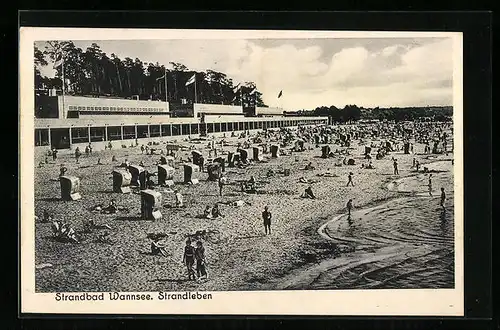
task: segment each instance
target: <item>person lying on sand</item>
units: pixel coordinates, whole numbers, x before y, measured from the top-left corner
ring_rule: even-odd
[[[209,205],[208,204],[203,212],[203,218],[210,219],[212,218],[211,209]]]
[[[53,220],[53,218],[47,210],[44,210],[42,218],[42,220],[40,221],[45,222],[52,222]]]
[[[152,255],[156,255],[160,254],[166,257],[168,255],[165,248],[165,243],[160,241],[160,239],[159,238],[152,241],[150,246]]]
[[[108,225],[107,224],[103,225],[97,225],[94,221],[93,219],[90,219],[86,221],[84,219],[83,223],[83,227],[85,232],[92,232],[94,228],[95,229],[107,229],[111,230],[111,227]]]
[[[235,201],[229,202],[229,205],[237,207],[241,207],[245,205],[247,205],[251,206],[252,204],[249,202],[241,200],[239,200]]]
[[[217,203],[216,203],[213,207],[211,211],[212,218],[223,217],[225,216],[221,213]]]
[[[309,188],[306,188],[302,196],[304,198],[308,198],[315,199],[316,197],[313,192],[311,186],[307,187]]]
[[[308,179],[304,178],[306,177],[301,177],[299,180],[299,182],[304,183],[308,183],[309,182]]]
[[[306,164],[305,170],[314,170],[315,168],[312,164],[312,162],[309,162],[307,166]]]
[[[106,214],[112,214],[116,213],[118,209],[116,205],[116,201],[113,199],[112,199],[107,207],[101,209],[101,213]]]
[[[65,242],[71,242],[78,243],[79,241],[73,228],[63,221],[57,220],[52,223],[51,228],[53,232],[54,237],[58,240]]]

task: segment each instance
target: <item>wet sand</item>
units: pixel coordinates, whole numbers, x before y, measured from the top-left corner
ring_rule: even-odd
[[[49,164],[35,170],[35,214],[41,216],[44,209],[50,210],[56,219],[62,219],[74,226],[77,231],[81,230],[83,220],[91,218],[97,223],[111,225],[112,245],[95,242],[100,231],[84,235],[81,244],[60,243],[51,238],[50,223],[35,223],[36,264],[50,263],[54,266],[36,271],[36,291],[41,292],[66,291],[167,291],[200,290],[260,290],[302,287],[292,283],[314,265],[325,263],[341,264],[343,260],[367,261],[363,255],[357,257],[344,248],[345,244],[326,239],[318,234],[318,228],[333,217],[343,213],[348,199],[353,198],[355,206],[368,205],[398,197],[400,193],[387,189],[387,184],[402,177],[415,175],[410,168],[414,156],[424,163],[437,160],[395,152],[381,160],[373,160],[374,170],[361,169],[363,146],[354,145],[351,154],[357,163],[353,166],[335,167],[333,159],[320,159],[321,149],[307,144],[314,149],[253,164],[245,169],[225,168],[230,185],[225,187],[223,197],[219,197],[217,183],[206,181],[207,173],[199,174],[200,184],[194,186],[181,184],[183,176],[181,162],[177,161],[174,182],[184,196],[186,208],[178,209],[169,207],[174,203],[173,193],[161,189],[164,207],[161,211],[164,219],[155,222],[140,220],[140,196],[135,194],[117,194],[112,192],[111,170],[126,158],[134,165],[143,160],[147,169],[154,172],[160,155],[142,155],[138,147],[118,149],[116,142],[114,150],[97,150],[90,157],[82,156],[79,164],[69,155],[62,155],[56,164]],[[187,280],[187,273],[181,262],[186,235],[199,230],[217,230],[219,234],[204,242],[207,256],[210,280],[200,283]],[[60,162],[67,164],[68,174],[80,177],[82,199],[74,202],[61,202],[58,178]],[[252,204],[241,207],[234,207],[221,204],[220,208],[225,217],[216,219],[204,219],[197,217],[207,206],[242,199]],[[167,257],[150,255],[150,241],[146,235],[152,232],[162,232],[168,235],[165,239]],[[96,204],[107,204],[113,197],[119,206],[126,206],[131,210],[129,214],[103,215],[89,210]],[[252,174],[258,180],[258,194],[247,194],[240,191],[238,180],[249,179]],[[265,204],[273,214],[272,234],[265,237],[261,216]],[[298,197],[308,185],[298,182],[301,177],[319,182],[311,184],[317,199],[305,199]],[[279,170],[284,168],[291,169],[290,177],[279,174],[269,178],[265,175],[269,169]],[[400,176],[392,175],[392,156],[396,157],[400,165]],[[354,172],[354,187],[346,187],[348,172]],[[226,151],[236,149],[237,138],[228,139],[232,146],[225,146]],[[314,162],[315,170],[302,170],[309,161]],[[206,142],[197,144],[207,156]],[[319,177],[327,171],[334,173],[336,177]],[[324,279],[325,286],[332,286],[330,280]],[[99,156],[104,165],[95,165]],[[186,160],[189,152],[185,151],[181,157]],[[112,155],[117,157],[118,162],[111,162]],[[419,145],[415,145],[415,150],[424,149]],[[437,159],[451,159],[443,155]],[[331,145],[334,150],[339,146]]]

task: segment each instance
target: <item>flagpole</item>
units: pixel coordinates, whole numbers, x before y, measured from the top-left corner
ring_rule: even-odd
[[[242,91],[242,87],[240,87],[240,104],[243,110],[243,104]]]
[[[167,70],[165,66],[165,86],[166,98],[166,102],[165,106],[168,113],[168,95],[167,78]]]
[[[64,51],[62,50],[61,49],[62,63],[62,97],[63,113],[63,117],[66,118],[65,101],[65,71],[64,67],[65,67]]]
[[[197,103],[197,88],[196,84],[197,86],[196,77],[196,71],[194,75],[195,92],[195,103]]]

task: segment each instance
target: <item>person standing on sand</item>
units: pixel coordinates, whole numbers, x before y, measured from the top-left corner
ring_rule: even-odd
[[[196,278],[195,271],[194,273],[193,267],[195,260],[195,249],[191,244],[191,240],[187,239],[186,244],[184,251],[183,258],[182,262],[186,265],[188,273],[188,278],[191,279],[195,280]]]
[[[206,268],[205,251],[205,250],[201,241],[197,241],[197,246],[195,250],[196,267],[197,273],[198,278],[200,279],[205,276],[205,279],[208,279],[208,276]]]
[[[432,174],[429,174],[428,184],[428,188],[429,196],[433,196],[432,193]]]
[[[353,187],[354,185],[352,179],[353,173],[351,172],[349,172],[348,176],[348,180],[347,185],[348,187],[350,183]]]
[[[225,177],[222,175],[220,175],[218,179],[219,194],[221,198],[223,194],[223,188],[225,180]]]
[[[271,234],[271,221],[272,215],[270,211],[269,213],[268,206],[265,206],[264,210],[262,213],[262,217],[264,222],[265,234],[267,235],[269,230],[269,234]]]
[[[446,195],[444,189],[445,188],[441,188],[441,192],[440,205],[443,209],[445,209],[444,202],[445,204]]]
[[[399,175],[398,166],[397,159],[394,159],[393,165],[394,169],[394,175]]]
[[[75,153],[76,163],[79,163],[79,159],[81,155],[81,152],[78,146],[75,150]]]

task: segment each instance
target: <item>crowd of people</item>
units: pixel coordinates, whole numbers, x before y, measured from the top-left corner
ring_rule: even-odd
[[[379,160],[391,153],[403,150],[405,154],[414,154],[414,143],[424,143],[423,154],[447,152],[450,138],[450,124],[442,123],[405,123],[397,124],[380,123],[376,124],[368,124],[333,126],[324,125],[312,127],[299,126],[296,130],[288,128],[261,131],[252,135],[249,131],[239,137],[244,140],[239,142],[237,148],[249,148],[254,145],[266,145],[264,152],[268,152],[267,144],[277,144],[282,149],[290,148],[297,152],[305,151],[307,144],[318,147],[325,144],[334,144],[340,147],[328,154],[332,157],[341,157],[343,161],[334,163],[347,166],[354,165],[354,158],[346,158],[352,154],[349,150],[354,142],[366,147],[363,159],[368,160],[368,164],[362,164],[361,169],[374,169],[371,156],[371,150],[375,151],[376,159]],[[202,240],[198,240],[194,248],[192,240],[186,240],[182,262],[186,267],[189,279],[208,279],[207,265],[205,251]],[[59,237],[65,237],[70,240],[77,241],[75,231],[66,224],[54,220],[53,224],[54,232]],[[203,218],[216,219],[224,217],[218,203],[206,206],[203,212]],[[268,204],[262,211],[263,232],[266,236],[271,234],[271,224],[273,217]],[[241,181],[241,193],[256,193],[258,186],[258,181],[252,174],[249,179]],[[145,173],[140,179],[140,188],[155,189],[157,185],[153,180],[157,173],[149,173],[144,169]],[[223,148],[225,144],[223,139],[218,149],[214,141],[210,141],[208,159],[227,153]],[[224,188],[228,183],[228,178],[220,171],[216,180],[220,197],[224,196]],[[167,255],[164,246],[157,240],[152,240],[151,249],[153,254]],[[107,207],[100,206],[98,211],[104,214],[114,214],[119,210],[113,199]],[[173,193],[175,198],[175,207],[180,208],[185,206],[183,197],[179,189],[175,189]],[[195,159],[187,159],[199,165],[202,172],[207,170],[206,161],[202,153]],[[311,199],[319,198],[313,191],[312,184],[303,190],[301,197]],[[354,206],[353,198],[347,198],[346,211],[350,220]],[[400,167],[397,159],[392,156],[393,175],[400,176]],[[347,187],[355,187],[354,174],[351,170],[347,176]],[[432,174],[428,174],[428,196],[433,197]],[[445,190],[441,188],[440,206],[444,209],[446,197]],[[420,169],[420,161],[414,156],[412,166],[418,173]],[[78,164],[82,154],[78,146],[73,154]],[[61,163],[59,176],[64,176],[69,169]],[[148,154],[151,149],[147,146],[141,145],[140,150],[141,154]],[[90,156],[94,150],[90,143],[85,149],[85,155]],[[126,159],[120,166],[129,171],[131,163]],[[303,170],[316,170],[315,166],[310,161]],[[51,153],[53,160],[57,160],[57,150],[53,149]],[[167,164],[166,158],[162,156],[157,164]],[[251,160],[241,160],[243,166],[248,166]],[[105,148],[111,150],[113,146],[110,141]],[[178,157],[174,152],[168,152],[169,156]],[[273,176],[274,172],[268,172],[268,176]]]

